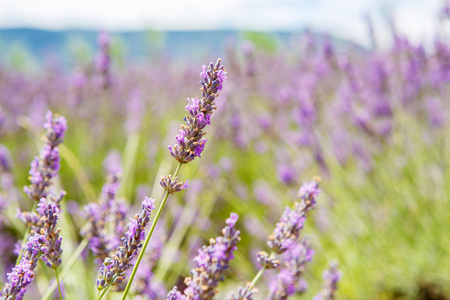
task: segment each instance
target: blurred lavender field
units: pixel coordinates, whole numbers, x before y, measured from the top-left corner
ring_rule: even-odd
[[[175,168],[176,162],[168,153],[167,146],[175,142],[187,97],[198,94],[199,61],[213,61],[220,54],[228,74],[206,137],[208,141],[200,159],[183,169],[182,181],[190,180],[189,189],[170,198],[144,258],[145,264],[136,276],[135,299],[164,299],[174,285],[184,290],[184,276],[188,275],[199,247],[218,234],[230,212],[238,213],[240,218],[236,225],[241,232],[239,244],[216,299],[226,299],[259,271],[257,252],[266,248],[266,241],[286,206],[291,206],[302,183],[320,175],[321,193],[304,229],[316,254],[303,273],[309,288],[301,295],[292,295],[291,299],[311,299],[322,287],[322,273],[329,261],[337,261],[342,275],[336,299],[450,299],[450,200],[449,138],[450,46],[448,37],[437,32],[432,46],[413,42],[391,27],[392,45],[379,48],[375,30],[368,21],[372,47],[368,48],[310,31],[283,35],[256,33],[236,34],[218,47],[212,46],[185,59],[156,46],[161,35],[154,33],[148,48],[137,61],[129,60],[123,49],[123,37],[102,32],[97,35],[94,53],[78,48],[62,58],[33,63],[18,54],[0,64],[0,168],[1,174],[0,229],[1,274],[7,274],[15,263],[14,245],[23,238],[26,226],[15,217],[17,209],[31,210],[33,206],[21,189],[28,184],[29,165],[41,147],[46,110],[50,110],[67,118],[68,128],[60,151],[62,164],[55,184],[66,191],[59,224],[63,238],[63,266],[82,240],[86,221],[81,212],[83,206],[101,199],[112,189],[122,203],[131,207],[129,216],[139,211],[145,195],[160,199],[164,191],[158,177]],[[99,266],[86,249],[63,282],[66,299],[92,299]],[[54,274],[38,265],[38,276],[24,299],[37,299],[45,293]],[[277,272],[270,270],[257,286],[256,299],[264,299]],[[440,21],[443,27],[450,14],[444,9]],[[120,299],[120,293],[109,293],[110,299]]]

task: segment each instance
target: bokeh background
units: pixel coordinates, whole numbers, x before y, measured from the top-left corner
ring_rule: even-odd
[[[265,243],[285,207],[293,203],[302,182],[320,175],[322,192],[315,210],[305,224],[304,234],[310,238],[316,254],[304,273],[309,286],[306,293],[293,299],[311,299],[322,287],[322,272],[330,261],[337,261],[342,274],[337,299],[450,299],[450,231],[449,114],[450,54],[449,41],[450,7],[445,1],[365,1],[361,0],[299,1],[230,0],[226,1],[56,1],[0,0],[0,135],[1,151],[8,149],[9,157],[2,167],[2,222],[1,233],[2,275],[11,267],[13,245],[25,228],[14,216],[17,208],[31,209],[21,189],[28,181],[29,164],[40,148],[45,112],[49,109],[66,117],[70,126],[61,153],[63,159],[59,179],[61,187],[67,191],[61,227],[65,261],[82,239],[79,232],[85,221],[78,212],[84,204],[96,201],[111,169],[122,167],[120,196],[125,203],[138,207],[145,194],[158,199],[162,192],[158,178],[174,169],[176,162],[170,155],[166,145],[173,144],[185,111],[186,99],[199,95],[199,75],[202,65],[221,57],[230,77],[217,101],[218,108],[207,134],[208,141],[202,158],[182,169],[181,180],[190,179],[191,185],[187,191],[171,198],[158,229],[158,240],[154,246],[164,253],[151,271],[159,294],[144,294],[141,299],[164,299],[165,292],[175,284],[182,288],[199,246],[218,234],[230,212],[238,212],[242,241],[216,299],[224,299],[255,275],[259,268],[256,262],[256,253],[267,248]],[[97,270],[87,251],[64,282],[67,299],[91,298]],[[29,299],[45,292],[52,277],[43,268]],[[268,272],[259,284],[259,298],[264,299],[273,273]]]

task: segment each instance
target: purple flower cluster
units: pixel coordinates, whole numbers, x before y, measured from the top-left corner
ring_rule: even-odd
[[[233,252],[237,249],[236,244],[240,239],[239,235],[240,231],[234,228],[239,216],[235,213],[231,213],[230,217],[226,221],[227,226],[222,231],[223,236],[218,237],[210,240],[210,246],[204,246],[198,250],[198,254],[194,259],[197,265],[195,269],[191,270],[191,277],[188,277],[184,280],[187,287],[184,291],[184,295],[177,291],[176,288],[169,292],[167,299],[176,300],[189,300],[212,299],[217,292],[216,287],[223,278],[223,273],[228,267],[229,261],[234,258]]]
[[[185,110],[189,112],[189,115],[185,117],[186,125],[181,125],[180,133],[176,136],[177,144],[168,147],[173,157],[181,163],[185,164],[195,159],[195,157],[201,157],[205,144],[208,141],[202,137],[206,134],[202,131],[206,126],[210,124],[210,118],[216,106],[214,102],[215,98],[218,97],[218,92],[222,90],[223,86],[223,82],[227,79],[225,68],[221,64],[221,59],[218,59],[215,65],[211,62],[207,69],[204,65],[203,70],[200,74],[201,79],[200,83],[202,86],[201,90],[202,92],[201,98],[189,99]]]
[[[155,209],[154,203],[154,199],[146,197],[142,204],[142,210],[140,214],[136,214],[135,218],[131,220],[128,226],[128,231],[123,239],[123,245],[120,246],[111,257],[106,257],[100,269],[99,279],[97,281],[97,286],[98,290],[102,290],[107,287],[121,283],[125,278],[125,272],[132,266],[131,261],[137,255],[138,249],[142,246],[141,242],[145,239],[145,227],[149,220],[152,210]]]
[[[269,237],[268,245],[272,251],[280,254],[286,251],[299,237],[300,232],[306,219],[308,212],[314,208],[316,201],[315,199],[320,191],[318,185],[319,180],[316,179],[309,183],[304,183],[299,190],[299,196],[302,201],[300,202],[295,202],[294,208],[286,207],[282,215],[273,232]]]
[[[24,188],[25,193],[29,196],[30,199],[37,201],[47,196],[49,187],[51,183],[52,178],[56,176],[60,167],[60,159],[58,146],[63,140],[65,132],[67,129],[67,123],[65,118],[61,116],[54,116],[49,110],[46,114],[46,122],[43,127],[46,129],[46,142],[41,151],[39,157],[35,157],[31,164],[30,175],[31,185]]]
[[[307,288],[307,283],[302,277],[305,268],[305,264],[312,260],[314,253],[311,247],[309,239],[305,239],[300,243],[295,243],[290,246],[284,254],[284,263],[278,274],[274,277],[269,286],[269,294],[268,299],[278,300],[282,299],[286,299],[290,296],[296,293],[303,293]]]
[[[184,183],[178,181],[178,177],[172,178],[171,174],[166,176],[161,176],[160,179],[160,184],[168,193],[172,194],[188,188],[189,186],[189,180],[188,180]]]
[[[261,274],[266,269],[279,269],[276,277],[270,282],[268,299],[286,299],[295,293],[301,293],[305,291],[307,287],[307,283],[302,277],[306,263],[311,261],[313,256],[314,252],[311,248],[309,240],[304,239],[299,243],[300,232],[307,217],[309,212],[313,209],[316,203],[316,198],[320,192],[318,184],[320,179],[314,177],[313,181],[305,183],[299,188],[299,197],[302,202],[294,202],[294,209],[286,207],[282,215],[273,232],[269,237],[268,245],[272,251],[270,255],[263,251],[259,252],[257,256],[257,261],[263,268],[259,274]],[[257,292],[253,282],[248,284],[246,290],[240,287],[237,298],[233,294],[230,300],[252,299],[253,294]],[[284,254],[283,264],[277,259],[276,254]]]
[[[312,299],[314,300],[334,300],[336,296],[337,286],[337,285],[341,278],[342,274],[338,269],[338,267],[337,263],[332,263],[327,271],[326,269],[323,274],[324,286],[323,290],[317,295]]]
[[[57,221],[60,217],[60,207],[59,203],[63,195],[55,201],[51,197],[47,197],[50,199],[42,198],[38,205],[37,211],[41,217],[42,227],[40,232],[43,236],[43,244],[41,248],[42,252],[43,252],[42,259],[48,267],[53,269],[57,269],[61,263],[61,256],[63,251],[61,245],[62,237],[59,236],[60,229],[56,227],[57,225]]]
[[[125,233],[126,223],[126,216],[128,212],[128,206],[117,199],[117,194],[120,187],[120,170],[115,168],[115,172],[111,173],[103,187],[101,195],[99,200],[99,204],[95,203],[91,203],[85,206],[81,214],[84,218],[88,221],[81,231],[82,236],[86,237],[89,242],[89,247],[95,256],[97,262],[101,263],[109,255],[111,250],[118,247]],[[108,234],[107,227],[109,223],[114,228],[113,233]]]
[[[45,237],[36,234],[29,237],[26,245],[26,249],[19,263],[13,268],[11,272],[7,274],[7,281],[0,294],[2,300],[19,300],[23,299],[25,293],[28,285],[34,280],[34,270],[40,257],[42,255],[41,246]]]

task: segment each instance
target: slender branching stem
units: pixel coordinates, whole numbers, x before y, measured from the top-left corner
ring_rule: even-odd
[[[157,212],[154,220],[152,224],[149,232],[146,238],[143,246],[134,267],[126,287],[122,296],[122,300],[125,300],[130,289],[131,285],[144,254],[152,235],[154,231],[159,218],[169,195],[169,191],[166,191]],[[179,163],[175,172],[173,175],[173,179],[177,176],[182,165],[182,163]]]

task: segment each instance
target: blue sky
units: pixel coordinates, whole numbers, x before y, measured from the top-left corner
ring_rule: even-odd
[[[306,26],[332,34],[336,36],[350,39],[367,44],[367,32],[363,19],[364,14],[372,13],[379,37],[382,42],[387,30],[383,17],[388,13],[393,15],[400,31],[417,41],[431,39],[436,31],[437,21],[436,14],[443,0],[241,0],[224,0],[220,1],[208,0],[165,0],[161,1],[149,0],[81,0],[74,1],[56,0],[0,0],[0,28],[17,27],[34,27],[48,29],[82,28],[89,29],[124,30],[154,29],[159,30],[203,30],[226,29],[265,30],[301,30]]]

